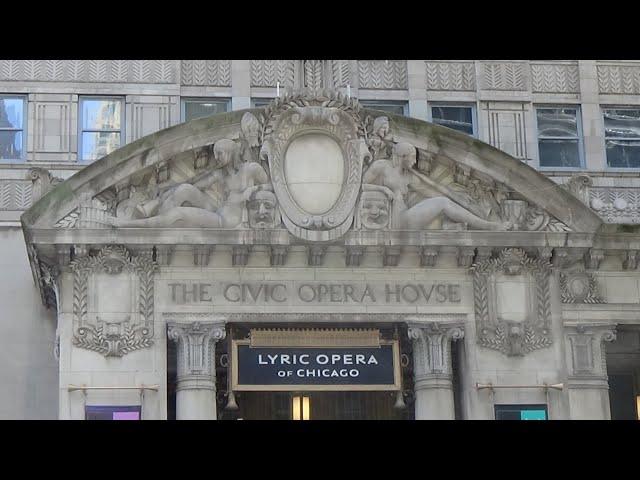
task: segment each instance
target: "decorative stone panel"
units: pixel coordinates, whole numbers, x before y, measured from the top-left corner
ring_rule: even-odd
[[[476,91],[475,66],[474,62],[457,62],[435,61],[426,61],[426,86],[427,90],[460,91]]]
[[[325,86],[324,75],[324,61],[320,60],[304,60],[304,86],[308,88],[315,89],[320,89]]]
[[[35,152],[65,153],[70,151],[70,145],[71,131],[76,131],[72,127],[71,116],[72,102],[41,102],[37,101],[33,102],[34,114],[34,119],[33,123],[34,129],[33,150]]]
[[[528,90],[527,66],[527,62],[481,62],[481,75],[482,80],[481,85],[482,89],[487,90],[524,91]]]
[[[640,223],[640,189],[636,188],[614,187],[589,187],[589,199],[590,207],[608,223],[630,223],[635,224]]]
[[[332,77],[334,88],[346,87],[348,85],[353,85],[353,79],[350,61],[348,60],[332,60]]]
[[[294,86],[295,74],[295,61],[291,60],[251,60],[251,87],[275,87],[279,81],[281,87],[290,87]]]
[[[470,270],[473,276],[474,302],[478,345],[496,350],[510,356],[523,355],[535,350],[548,347],[552,344],[551,333],[551,299],[549,281],[551,266],[546,259],[529,257],[522,249],[508,248],[501,251],[497,258],[490,258],[474,264]],[[523,320],[511,318],[501,318],[498,306],[499,297],[498,292],[497,275],[511,277],[515,283],[519,278],[525,280],[523,293],[527,300],[521,304],[530,304],[533,311],[527,312]]]
[[[218,86],[231,86],[231,60],[181,60],[181,81],[182,85],[195,85]]]
[[[640,94],[640,65],[635,64],[597,64],[597,75],[599,91],[602,94]]]
[[[7,210],[26,210],[32,204],[32,182],[29,180],[0,180],[0,211]]]
[[[152,346],[154,333],[154,276],[157,266],[150,255],[131,256],[127,249],[121,246],[108,246],[103,248],[95,255],[85,255],[75,258],[70,264],[74,275],[73,288],[73,346],[97,352],[107,357],[111,356],[120,357],[130,352]],[[117,285],[123,295],[122,299],[126,304],[126,297],[134,294],[136,298],[131,303],[128,314],[122,311],[128,308],[117,300],[119,311],[115,315],[96,307],[108,294],[112,302],[111,292],[106,292],[104,288],[99,288],[94,284],[95,291],[90,291],[91,280],[94,275],[118,276],[106,282],[111,285]],[[126,289],[126,281],[132,288]]]
[[[175,83],[177,75],[177,66],[175,60],[0,60],[0,81],[33,81],[56,82],[146,83]]]
[[[570,272],[560,272],[560,287],[562,303],[580,303],[597,304],[606,303],[600,296],[597,281],[594,275],[590,273],[582,271],[574,271]]]
[[[577,93],[580,91],[579,80],[579,74],[577,62],[562,63],[558,62],[552,63],[531,63],[531,69],[532,91],[535,93]]]
[[[487,141],[495,147],[508,153],[517,158],[524,160],[528,159],[526,140],[525,105],[521,103],[491,102],[481,103],[483,112],[487,117]]]
[[[390,60],[385,61],[381,60],[373,60],[369,61],[358,61],[359,88],[364,89],[407,89],[407,66],[406,61]]]

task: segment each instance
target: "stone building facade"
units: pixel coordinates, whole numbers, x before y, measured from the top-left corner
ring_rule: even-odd
[[[110,408],[148,418],[288,418],[307,415],[316,418],[356,418],[487,419],[534,415],[555,419],[636,418],[640,393],[640,288],[638,268],[640,205],[640,61],[222,60],[0,60],[0,149],[0,229],[2,241],[2,353],[0,417],[83,419]],[[374,365],[388,353],[389,381],[377,380],[375,366],[337,368],[336,373],[370,378],[326,381],[314,377],[292,384],[266,374],[250,383],[249,357],[260,350],[286,355],[285,364],[311,351],[346,364],[373,348]]]

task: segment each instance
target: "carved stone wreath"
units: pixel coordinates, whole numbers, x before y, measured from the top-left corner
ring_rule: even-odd
[[[345,233],[352,223],[355,205],[360,189],[363,164],[364,158],[370,155],[365,140],[361,136],[360,130],[352,115],[340,108],[321,106],[293,106],[279,115],[271,132],[265,136],[261,156],[268,159],[273,187],[278,199],[284,223],[293,234],[306,240],[324,241],[334,239]],[[344,162],[344,179],[341,191],[336,201],[328,211],[318,215],[309,213],[299,206],[289,190],[285,173],[285,156],[288,148],[292,141],[309,133],[321,133],[335,140],[342,150]]]
[[[538,349],[549,347],[552,343],[551,334],[551,308],[549,282],[552,265],[543,259],[529,257],[522,249],[508,248],[501,251],[497,258],[488,258],[474,265],[470,269],[473,276],[475,316],[478,342],[481,346],[499,351],[509,356],[522,355]],[[496,292],[494,284],[494,277],[498,273],[509,275],[527,274],[533,276],[534,286],[535,309],[521,322],[498,318],[496,312]]]
[[[571,272],[560,272],[560,284],[562,303],[578,303],[599,304],[606,303],[600,296],[597,282],[593,274],[583,271],[575,271]]]
[[[106,246],[95,255],[89,255],[74,259],[70,264],[74,274],[73,301],[73,311],[74,327],[72,343],[77,347],[97,352],[107,357],[112,356],[120,357],[133,351],[152,346],[154,333],[153,315],[154,305],[154,275],[158,265],[147,255],[132,256],[124,246]],[[89,276],[96,273],[104,272],[111,275],[116,275],[124,272],[137,274],[139,280],[138,311],[132,323],[131,315],[119,322],[106,322],[97,317],[94,323],[88,316],[88,292]]]

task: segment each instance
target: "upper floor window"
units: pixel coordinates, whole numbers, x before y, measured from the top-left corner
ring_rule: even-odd
[[[359,102],[364,108],[368,108],[385,111],[393,114],[404,115],[408,115],[408,106],[407,102],[401,101],[373,100],[359,100]]]
[[[433,123],[465,133],[471,136],[477,136],[477,131],[474,106],[468,105],[432,105],[430,110],[431,120]]]
[[[257,108],[266,106],[274,100],[273,98],[252,98],[251,101],[252,108]]]
[[[640,168],[640,108],[605,108],[603,112],[605,135],[605,143],[608,166],[612,167],[629,168]]]
[[[93,161],[111,153],[122,145],[123,129],[122,113],[123,107],[121,98],[92,97],[81,97],[80,102],[80,119],[79,123],[81,127],[79,146],[80,160]]]
[[[578,106],[562,106],[560,107],[540,107],[536,108],[539,155],[539,163],[541,167],[580,168],[582,164],[582,157],[581,124]]]
[[[206,99],[183,99],[182,104],[182,118],[184,122],[220,113],[231,111],[230,99],[212,98],[208,98]]]
[[[25,97],[21,96],[7,95],[0,95],[0,160],[20,160],[24,159],[26,138],[25,131]]]

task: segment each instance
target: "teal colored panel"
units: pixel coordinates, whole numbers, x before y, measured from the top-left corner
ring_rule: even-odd
[[[524,410],[520,412],[521,414],[521,420],[546,420],[546,412],[543,410]]]

